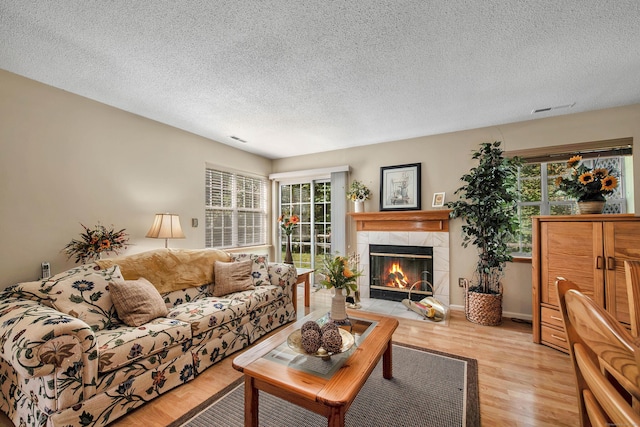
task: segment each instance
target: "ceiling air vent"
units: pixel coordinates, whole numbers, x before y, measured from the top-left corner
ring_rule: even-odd
[[[239,142],[243,143],[247,143],[247,141],[240,138],[236,136],[230,136],[230,138]]]
[[[574,101],[573,103],[564,105],[550,107],[535,109],[531,111],[531,114],[546,112],[553,110],[569,108],[572,108],[576,104]]]

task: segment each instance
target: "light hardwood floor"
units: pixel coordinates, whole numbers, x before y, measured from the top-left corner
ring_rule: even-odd
[[[533,343],[530,325],[504,319],[503,324],[497,327],[480,326],[467,321],[462,311],[452,310],[447,325],[421,320],[399,318],[399,326],[394,334],[394,341],[433,349],[476,359],[478,363],[481,418],[482,426],[579,426],[574,380],[568,355]],[[221,390],[241,375],[231,367],[232,356],[211,367],[195,379],[159,397],[113,423],[114,427],[136,426],[155,427],[166,426],[213,394]],[[305,309],[303,305],[303,290],[299,287],[299,318],[309,312],[329,306],[329,294],[325,291],[311,294],[311,307]],[[5,424],[9,421],[3,415],[0,424]]]

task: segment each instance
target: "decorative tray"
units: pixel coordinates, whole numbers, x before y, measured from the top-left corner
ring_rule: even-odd
[[[301,344],[301,330],[297,329],[290,334],[287,340],[287,343],[290,348],[295,351],[302,354],[323,358],[329,358],[331,355],[346,352],[354,345],[355,339],[353,335],[344,329],[338,328],[339,331],[342,338],[342,345],[340,351],[335,353],[327,352],[324,348],[320,347],[316,353],[307,353],[303,348]]]

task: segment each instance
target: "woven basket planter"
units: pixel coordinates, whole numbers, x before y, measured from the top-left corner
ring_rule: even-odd
[[[487,326],[496,326],[501,324],[502,320],[502,294],[492,294],[480,293],[467,290],[465,298],[465,310],[466,318],[471,322]]]
[[[605,201],[577,201],[578,210],[579,214],[601,214],[603,211],[605,205]]]

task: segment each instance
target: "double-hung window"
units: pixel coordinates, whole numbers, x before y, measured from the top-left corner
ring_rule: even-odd
[[[258,177],[245,174],[206,168],[205,187],[205,209],[206,231],[205,246],[209,248],[230,248],[263,245],[267,243],[267,177]]]

